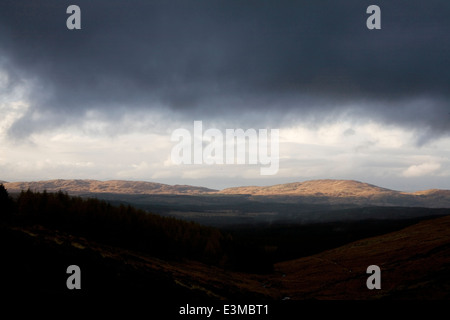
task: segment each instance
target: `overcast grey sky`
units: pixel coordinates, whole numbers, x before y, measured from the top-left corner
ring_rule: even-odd
[[[247,184],[269,184],[321,178],[354,179],[397,189],[450,188],[450,2],[445,0],[417,1],[363,1],[359,0],[285,1],[265,0],[63,1],[3,0],[0,6],[0,179],[12,181],[58,178],[133,179],[183,184],[187,183],[219,188]],[[280,128],[280,169],[277,175],[261,177],[256,166],[174,165],[170,163],[171,132],[178,127],[191,129],[194,120],[202,120],[205,128]],[[81,30],[68,30],[66,8],[74,3],[81,8]],[[374,3],[381,8],[381,30],[368,30],[366,8]]]

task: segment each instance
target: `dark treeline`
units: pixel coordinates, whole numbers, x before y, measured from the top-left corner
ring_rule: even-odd
[[[225,234],[218,229],[168,217],[164,217],[146,212],[128,205],[122,205],[114,206],[107,202],[99,199],[75,197],[62,192],[55,193],[23,191],[14,199],[10,197],[4,186],[0,184],[0,213],[2,221],[22,226],[41,225],[51,229],[63,231],[101,243],[140,251],[157,257],[171,259],[191,259],[234,269],[246,269],[247,261],[240,259],[238,262],[236,252],[240,246],[232,241],[231,236]],[[260,265],[259,268],[268,268]]]

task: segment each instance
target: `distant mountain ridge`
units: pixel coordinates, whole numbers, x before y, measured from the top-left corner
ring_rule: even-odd
[[[229,188],[220,191],[218,193],[232,195],[245,194],[255,198],[268,198],[283,202],[297,202],[334,205],[341,204],[352,204],[360,206],[408,206],[438,208],[450,208],[450,190],[433,189],[413,192],[408,192],[398,191],[380,187],[370,184],[353,180],[344,180],[322,179],[260,187],[258,186],[239,187]]]
[[[98,194],[163,195],[188,195],[245,196],[253,200],[260,201],[264,199],[279,202],[325,204],[331,205],[340,204],[352,204],[360,206],[414,206],[450,208],[450,190],[433,189],[413,192],[403,192],[380,187],[370,184],[353,180],[335,180],[331,179],[315,180],[266,186],[248,186],[228,188],[221,190],[216,190],[204,187],[185,185],[171,185],[151,182],[139,181],[113,180],[105,181],[76,179],[72,180],[54,180],[27,182],[15,182],[3,183],[9,192],[19,192],[25,190],[55,192],[61,190],[73,194]]]
[[[140,181],[112,180],[107,181],[89,180],[84,180],[80,179],[70,180],[57,179],[53,180],[29,182],[15,182],[5,183],[4,186],[11,192],[19,192],[23,190],[42,191],[52,192],[65,191],[72,194],[89,193],[107,193],[130,194],[188,194],[192,195],[201,194],[217,191],[208,188],[185,185],[170,185],[150,182]]]

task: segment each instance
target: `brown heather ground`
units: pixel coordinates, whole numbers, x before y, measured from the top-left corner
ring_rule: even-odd
[[[308,257],[280,263],[276,265],[277,276],[271,277],[270,282],[285,296],[295,299],[395,299],[450,299],[450,216],[421,222],[397,232],[358,241],[341,247]],[[368,290],[366,286],[367,277],[366,268],[373,264],[381,267],[381,290]]]

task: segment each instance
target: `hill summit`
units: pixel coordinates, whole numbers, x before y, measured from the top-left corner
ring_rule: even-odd
[[[230,194],[240,194],[263,195],[287,195],[316,196],[339,197],[363,197],[383,194],[388,195],[398,192],[392,190],[361,182],[352,180],[339,180],[325,179],[323,180],[310,180],[310,181],[281,184],[271,186],[259,187],[255,186],[228,188],[221,191],[219,193]]]

